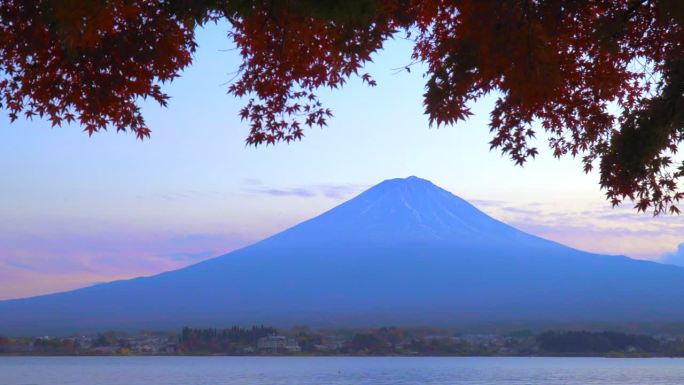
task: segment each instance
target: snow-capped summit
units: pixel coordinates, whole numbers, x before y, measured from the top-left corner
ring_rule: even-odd
[[[329,241],[360,242],[368,241],[385,242],[438,240],[448,242],[458,242],[480,240],[508,240],[525,235],[514,228],[492,218],[482,212],[466,201],[424,179],[413,176],[404,179],[398,178],[383,181],[350,200],[277,236],[306,242],[322,240]]]

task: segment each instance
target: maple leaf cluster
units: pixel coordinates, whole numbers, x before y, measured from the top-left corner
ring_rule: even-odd
[[[239,70],[240,76],[229,88],[230,93],[239,97],[250,96],[248,103],[240,112],[240,117],[250,123],[250,134],[247,139],[248,144],[272,144],[279,141],[289,142],[303,137],[302,125],[323,127],[332,113],[322,105],[315,93],[320,87],[339,88],[353,75],[359,75],[364,82],[372,86],[376,83],[367,73],[359,74],[359,70],[395,31],[391,23],[381,14],[373,14],[372,19],[364,20],[329,18],[322,18],[305,1],[300,3],[278,2],[263,3],[261,7],[256,6],[244,16],[238,14],[230,17],[233,27],[230,35],[239,49],[244,61]]]
[[[418,19],[418,33],[414,58],[429,65],[425,108],[430,120],[439,124],[451,124],[470,116],[467,104],[494,90],[500,95],[491,114],[490,129],[494,136],[490,145],[521,165],[539,152],[531,141],[536,135],[533,122],[547,132],[554,156],[581,155],[588,173],[600,159],[601,185],[614,206],[626,199],[635,200],[637,210],[644,211],[651,206],[656,214],[663,212],[680,213],[675,203],[684,198],[676,183],[684,174],[684,166],[674,171],[672,157],[684,135],[682,65],[684,36],[682,32],[684,3],[671,1],[478,1],[422,3],[424,19]],[[608,110],[612,106],[624,111],[621,116],[615,116]],[[659,96],[647,97],[654,90]],[[651,84],[659,76],[659,84]]]
[[[9,111],[10,120],[14,121],[22,114],[29,119],[36,115],[49,119],[54,127],[77,120],[89,134],[110,126],[122,131],[131,130],[140,138],[148,136],[150,131],[146,125],[136,101],[149,97],[166,106],[168,96],[161,91],[160,84],[177,77],[179,70],[191,63],[191,55],[195,48],[193,27],[185,25],[163,7],[160,1],[99,0],[3,0],[0,4],[0,106]]]
[[[14,120],[19,114],[48,116],[55,124],[76,118],[91,133],[110,125],[120,130],[130,129],[142,137],[149,134],[135,100],[149,96],[163,104],[167,101],[158,84],[172,79],[190,62],[195,46],[193,31],[195,25],[226,18],[232,25],[229,34],[243,59],[237,78],[229,87],[228,92],[247,101],[239,116],[249,124],[248,145],[295,141],[304,136],[304,127],[324,126],[332,114],[315,95],[320,88],[340,88],[354,75],[372,87],[376,83],[362,68],[388,39],[401,32],[416,43],[411,60],[426,64],[425,110],[431,124],[448,125],[469,118],[469,105],[490,92],[499,96],[491,113],[492,146],[520,165],[539,154],[534,142],[537,129],[546,131],[554,156],[580,156],[588,173],[598,161],[602,186],[613,205],[632,199],[640,211],[679,213],[676,203],[684,198],[679,183],[684,177],[684,164],[678,165],[675,156],[684,134],[684,2],[674,0],[318,0],[8,0],[0,3],[1,100]]]

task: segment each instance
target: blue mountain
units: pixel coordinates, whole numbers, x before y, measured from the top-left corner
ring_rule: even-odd
[[[515,325],[663,323],[684,322],[684,268],[616,256],[599,255],[578,250],[526,233],[490,217],[462,199],[421,178],[412,177],[384,181],[328,212],[245,248],[182,269],[148,277],[112,282],[67,292],[0,302],[0,334],[46,334],[117,329],[178,328],[185,325],[214,327],[241,324],[335,326],[422,325],[447,326],[486,324]]]

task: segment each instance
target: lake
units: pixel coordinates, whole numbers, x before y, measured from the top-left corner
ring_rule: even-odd
[[[450,357],[58,357],[0,357],[0,385],[254,385],[406,385],[410,384],[463,385],[620,385],[628,384],[649,385],[684,385],[684,359],[538,358],[522,358],[484,357],[472,358]]]

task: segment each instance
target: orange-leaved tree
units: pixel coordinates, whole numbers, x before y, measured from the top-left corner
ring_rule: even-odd
[[[247,143],[254,145],[301,139],[306,126],[324,126],[331,113],[315,96],[320,87],[340,88],[351,76],[359,76],[368,86],[376,83],[362,68],[387,39],[402,32],[415,42],[412,61],[426,63],[425,111],[431,123],[447,126],[470,116],[469,103],[492,91],[499,95],[491,115],[492,145],[520,165],[535,155],[533,122],[547,132],[554,155],[581,156],[587,173],[598,161],[601,186],[614,206],[626,199],[634,200],[638,210],[678,213],[677,202],[684,198],[679,181],[684,178],[684,164],[677,164],[675,153],[684,136],[684,2],[675,0],[262,0],[3,0],[0,4],[0,103],[14,121],[21,115],[46,117],[55,125],[76,120],[89,134],[108,127],[133,131],[140,139],[150,134],[136,102],[149,96],[164,105],[167,98],[159,85],[172,80],[193,60],[195,26],[225,18],[232,25],[229,34],[243,59],[238,78],[228,87],[231,94],[248,99],[239,116],[251,125]]]

